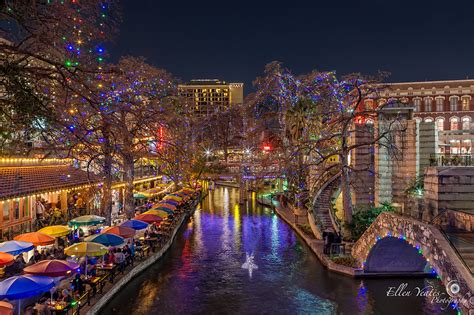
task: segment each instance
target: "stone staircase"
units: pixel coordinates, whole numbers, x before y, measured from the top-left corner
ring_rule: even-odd
[[[340,177],[338,174],[329,178],[322,183],[321,187],[317,193],[314,200],[312,209],[312,213],[316,224],[319,230],[317,234],[321,235],[325,231],[338,232],[338,227],[334,224],[330,213],[332,205],[332,198],[335,191],[339,188],[340,184]]]
[[[473,275],[474,273],[474,233],[470,232],[445,232],[446,235],[451,244],[456,250],[460,257]]]

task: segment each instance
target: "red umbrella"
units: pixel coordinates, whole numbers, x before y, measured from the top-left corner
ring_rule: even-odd
[[[55,243],[55,238],[43,233],[37,232],[32,232],[28,233],[24,233],[17,236],[13,238],[15,239],[13,240],[33,243],[34,246],[39,246],[50,245]]]
[[[124,238],[133,238],[136,232],[134,229],[124,226],[113,226],[111,227],[110,227],[103,229],[101,233],[114,234],[120,236]]]
[[[13,306],[13,305],[5,301],[0,301],[0,315],[9,315],[13,314],[14,307]]]
[[[0,265],[1,267],[10,265],[12,264],[14,260],[14,256],[8,253],[0,252]]]
[[[63,260],[45,260],[24,268],[24,273],[29,274],[45,276],[54,277],[58,277],[71,275],[74,271],[76,273],[80,266],[76,263],[70,262]]]
[[[136,220],[140,220],[148,223],[152,223],[164,221],[162,220],[164,219],[156,215],[150,214],[140,214],[135,217]]]

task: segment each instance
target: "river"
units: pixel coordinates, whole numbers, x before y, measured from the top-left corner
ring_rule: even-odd
[[[447,310],[442,311],[446,304],[429,302],[433,298],[417,296],[417,288],[434,285],[432,292],[443,292],[439,282],[432,279],[354,279],[327,271],[311,251],[289,226],[270,210],[257,205],[255,199],[249,200],[246,205],[238,205],[238,190],[219,187],[205,198],[191,219],[179,232],[174,244],[162,259],[132,281],[108,303],[102,314],[315,314],[428,314],[455,313]],[[386,296],[392,286],[392,292],[405,283],[407,287],[402,292],[411,292],[411,296]],[[247,260],[247,255],[253,255],[257,269],[243,269],[242,264]]]

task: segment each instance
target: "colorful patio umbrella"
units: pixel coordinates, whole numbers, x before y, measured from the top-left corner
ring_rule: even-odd
[[[113,246],[118,246],[123,245],[125,241],[124,238],[118,235],[112,234],[95,234],[85,238],[85,241],[90,242],[98,243],[108,247]]]
[[[48,291],[54,286],[54,282],[51,277],[31,275],[20,275],[11,277],[1,282],[0,283],[0,299],[7,299],[12,300],[21,299],[29,297],[35,296]]]
[[[55,243],[55,238],[43,233],[39,232],[32,232],[28,233],[24,233],[14,237],[14,240],[33,243],[34,246],[41,246],[50,245]]]
[[[158,202],[160,203],[155,204],[153,208],[164,207],[169,209],[172,210],[176,209],[177,205],[170,204],[163,201]]]
[[[29,274],[45,276],[54,277],[60,277],[72,275],[73,273],[78,272],[80,265],[76,263],[70,262],[63,260],[45,260],[24,268],[24,273]]]
[[[41,229],[38,232],[46,234],[53,237],[60,237],[65,236],[69,234],[70,230],[68,226],[60,225],[54,225],[52,226],[48,226]]]
[[[0,252],[0,267],[8,266],[12,264],[14,261],[14,256],[8,253]],[[1,315],[1,311],[0,313]]]
[[[30,251],[30,250],[34,249],[34,245],[33,244],[29,242],[17,241],[5,241],[7,242],[0,243],[0,252],[8,253],[15,256],[21,253]]]
[[[161,205],[155,208],[149,210],[155,210],[164,211],[168,213],[169,215],[173,215],[174,213],[175,208],[171,209],[170,207],[163,206]]]
[[[13,314],[13,309],[14,309],[13,305],[5,301],[0,301],[0,315],[9,315]]]
[[[122,226],[131,228],[135,230],[140,230],[145,229],[148,227],[148,223],[138,220],[132,219],[124,222],[119,226]]]
[[[72,219],[69,223],[70,226],[83,226],[94,225],[105,222],[105,218],[103,217],[98,216],[94,215],[84,215],[86,216],[82,216]]]
[[[79,242],[81,243],[74,244],[64,249],[65,254],[69,256],[100,256],[104,255],[108,252],[108,248],[100,244],[92,242]]]
[[[146,214],[150,214],[159,216],[165,219],[170,215],[168,212],[161,210],[152,209],[145,212],[143,213]]]
[[[168,195],[166,196],[162,199],[167,200],[169,199],[174,200],[180,202],[184,199],[183,198],[179,196],[173,195]]]
[[[164,221],[162,220],[164,219],[160,217],[152,214],[140,214],[135,217],[135,219],[149,223],[152,223]]]
[[[133,238],[136,232],[134,229],[128,227],[122,226],[111,226],[113,227],[109,227],[102,230],[101,233],[106,234],[112,234],[120,236],[124,238]]]
[[[179,205],[179,202],[171,199],[166,199],[168,200],[163,200],[159,202],[160,204],[165,203],[163,204],[168,204],[176,206]]]
[[[138,199],[144,199],[149,198],[145,195],[140,193],[134,193],[133,196],[133,198]]]

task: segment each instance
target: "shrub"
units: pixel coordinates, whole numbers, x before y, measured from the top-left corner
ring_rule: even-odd
[[[345,256],[341,256],[333,257],[330,259],[335,263],[337,264],[355,268],[359,267],[358,266],[358,262],[356,259],[349,255]]]
[[[367,210],[360,210],[354,213],[352,222],[350,228],[352,233],[352,237],[356,240],[360,238],[360,237],[382,212],[391,211],[395,211],[392,205],[384,203],[379,207],[374,207]]]

